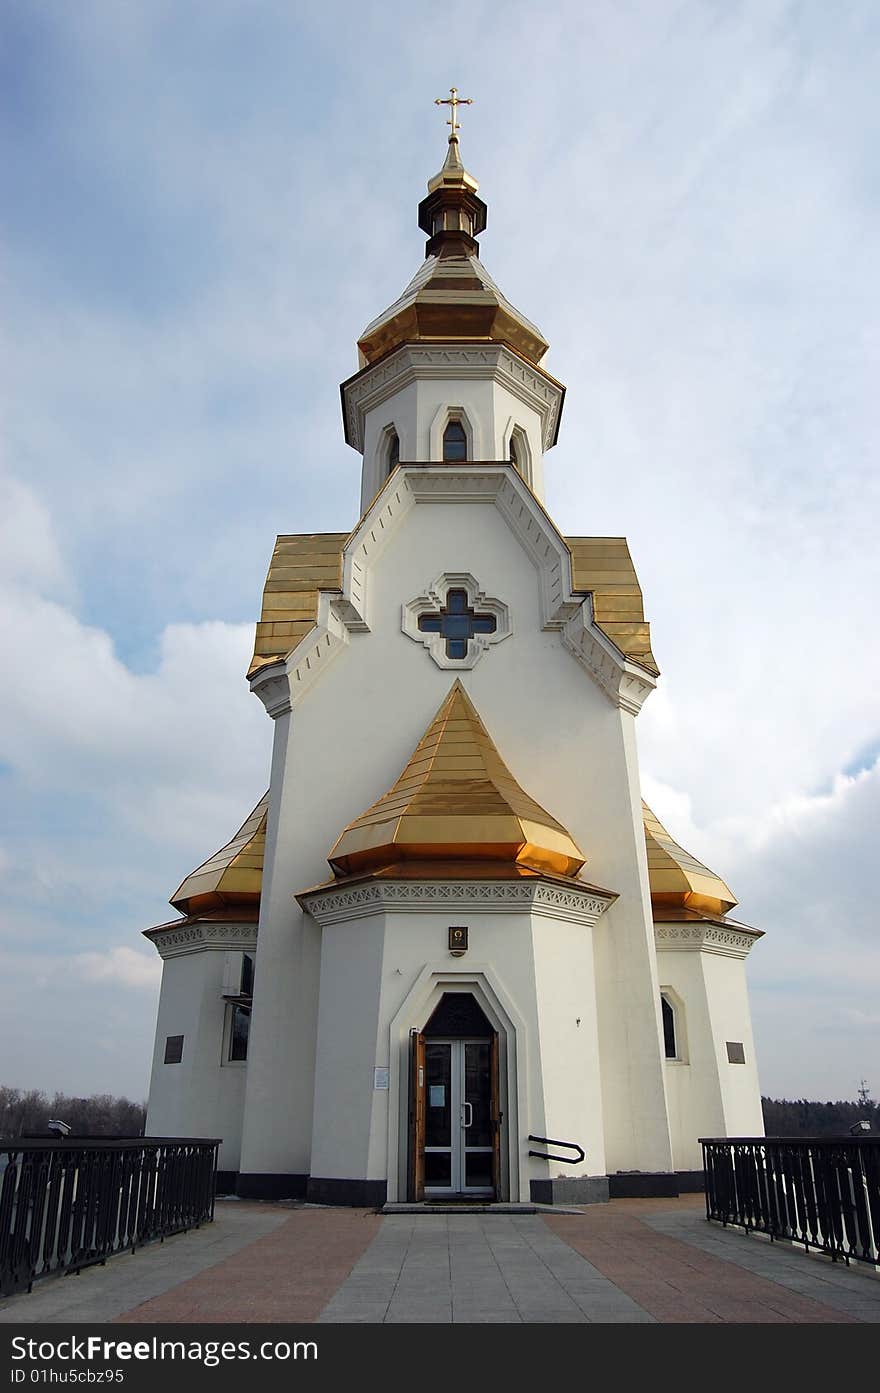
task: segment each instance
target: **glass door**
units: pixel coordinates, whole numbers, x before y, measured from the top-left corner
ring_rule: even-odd
[[[425,1110],[424,1189],[426,1196],[440,1197],[458,1195],[493,1196],[493,1137],[491,1113],[491,1040],[446,1040],[426,1039],[425,1044]]]

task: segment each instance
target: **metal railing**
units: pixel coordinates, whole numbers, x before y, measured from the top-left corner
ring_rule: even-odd
[[[562,1147],[578,1154],[574,1156],[561,1156],[546,1152],[540,1152],[532,1150],[528,1152],[529,1157],[566,1162],[577,1165],[583,1162],[585,1158],[585,1151],[577,1144],[533,1135],[529,1133],[528,1140],[549,1146]]]
[[[880,1138],[821,1138],[806,1139],[770,1138],[701,1139],[704,1160],[707,1219],[805,1245],[848,1263],[852,1259],[877,1265],[880,1261]]]
[[[118,1253],[212,1220],[218,1139],[151,1138],[113,1139],[70,1138],[62,1140],[0,1140],[0,1295],[30,1290],[34,1281],[51,1273],[74,1272]]]

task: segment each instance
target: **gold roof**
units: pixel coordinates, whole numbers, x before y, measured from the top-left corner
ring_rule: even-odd
[[[231,840],[187,877],[171,897],[170,903],[185,915],[201,914],[205,910],[240,904],[253,904],[259,901],[265,848],[266,823],[269,797],[268,792],[259,802]]]
[[[441,255],[429,255],[399,298],[368,325],[358,341],[361,366],[370,365],[404,343],[422,342],[504,342],[531,362],[539,364],[549,346],[538,328],[509,302],[489,275],[477,256],[460,247]]]
[[[406,860],[488,860],[514,863],[542,872],[575,876],[586,859],[564,827],[524,792],[507,768],[460,681],[456,680],[394,786],[342,832],[327,860],[338,875],[352,874]]]
[[[591,592],[593,596],[593,614],[596,624],[626,657],[655,676],[660,674],[650,646],[650,627],[644,616],[642,594],[625,537],[566,537],[566,542],[572,555],[572,584],[575,591]]]
[[[662,917],[664,911],[674,907],[694,911],[700,915],[724,915],[736,905],[737,900],[723,880],[675,842],[644,801],[642,803],[652,904]]]
[[[257,625],[253,657],[247,674],[250,679],[261,667],[285,658],[316,624],[319,592],[323,590],[340,590],[342,583],[342,552],[348,533],[327,534],[282,535],[277,537],[263,593],[261,617]]]
[[[429,193],[441,188],[449,187],[466,189],[475,194],[479,188],[479,183],[465,168],[461,159],[459,143],[456,133],[449,136],[446,156],[443,165],[438,173],[429,180],[427,186]]]
[[[249,679],[262,667],[284,659],[316,624],[320,590],[340,590],[342,583],[342,552],[349,533],[280,535],[276,541],[263,593],[261,615],[257,624],[253,657],[247,673]],[[592,593],[595,622],[625,657],[657,676],[659,670],[650,648],[650,626],[644,618],[642,594],[625,538],[566,537],[572,557],[573,590]]]

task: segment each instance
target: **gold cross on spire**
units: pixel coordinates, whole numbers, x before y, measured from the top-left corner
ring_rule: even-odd
[[[451,127],[450,140],[457,139],[457,130],[461,128],[456,118],[457,106],[465,104],[469,105],[473,103],[473,99],[464,99],[459,97],[456,87],[450,87],[450,97],[443,99],[435,99],[435,105],[449,105],[451,108],[451,118],[445,123]]]

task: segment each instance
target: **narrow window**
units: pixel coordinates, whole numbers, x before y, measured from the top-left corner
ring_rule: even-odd
[[[242,953],[242,966],[240,984],[240,995],[245,996],[252,997],[253,993],[254,967],[254,959],[252,954],[246,953]]]
[[[513,466],[518,468],[519,464],[516,443],[514,435],[511,434],[509,449],[509,461]]]
[[[173,1064],[180,1063],[182,1059],[184,1039],[184,1035],[166,1036],[164,1060],[165,1064]]]
[[[661,995],[661,1001],[665,1054],[666,1059],[674,1059],[678,1058],[675,1027],[675,1011],[665,995]]]
[[[230,1030],[229,1051],[229,1061],[234,1062],[242,1062],[247,1060],[249,1035],[251,1016],[251,1008],[240,1004],[232,1004],[230,1008],[232,1014]]]
[[[456,419],[447,424],[443,437],[443,462],[465,461],[467,457],[467,437],[462,423]]]
[[[398,433],[395,431],[391,433],[388,448],[388,474],[396,467],[399,462],[400,456],[400,443]]]

